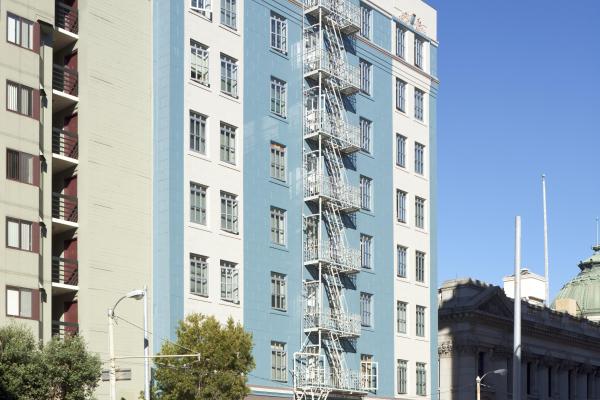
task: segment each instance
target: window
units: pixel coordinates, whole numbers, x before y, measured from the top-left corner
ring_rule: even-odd
[[[199,295],[204,297],[208,296],[208,268],[207,257],[195,254],[190,254],[190,292],[193,294]]]
[[[405,112],[405,108],[406,98],[405,94],[406,90],[406,82],[398,78],[396,78],[396,107],[399,111],[404,112]]]
[[[6,230],[7,234],[7,239],[6,246],[9,248],[19,249],[21,250],[32,251],[32,223],[25,221],[11,218],[7,218],[6,222],[7,226]]]
[[[373,392],[377,390],[378,384],[377,380],[378,376],[377,369],[377,363],[373,361],[373,355],[361,354],[361,367],[360,374],[361,388],[365,390]]]
[[[203,15],[208,18],[211,18],[211,0],[191,0],[191,9]]]
[[[272,341],[271,344],[271,379],[276,381],[287,382],[287,354],[285,350],[285,343]]]
[[[271,156],[271,177],[278,180],[282,181],[286,181],[286,147],[280,144],[275,143],[271,143],[271,150],[270,148]]]
[[[407,302],[397,301],[397,332],[403,334],[407,333]]]
[[[427,392],[426,387],[426,364],[418,362],[416,364],[416,394],[421,396],[425,396]]]
[[[368,210],[372,210],[371,199],[371,187],[372,179],[364,176],[360,176],[360,188],[361,204],[361,208]]]
[[[360,35],[367,39],[371,39],[371,25],[372,11],[369,7],[364,4],[360,4]]]
[[[271,272],[271,307],[276,310],[285,311],[287,310],[287,293],[286,276],[283,274]]]
[[[415,47],[414,52],[415,50],[415,66],[420,67],[418,68],[423,68],[423,39],[417,36],[415,36],[415,42],[414,40]]]
[[[34,184],[34,156],[29,154],[13,150],[7,149],[7,179],[14,180],[24,183]]]
[[[193,40],[190,40],[190,46],[191,56],[190,60],[191,74],[191,79],[205,86],[209,86],[209,58],[208,47],[201,44]]]
[[[271,48],[283,54],[287,54],[287,20],[283,17],[271,11],[270,21],[271,25],[270,29],[271,31]]]
[[[360,118],[359,124],[360,126],[360,131],[361,149],[369,154],[371,151],[371,134],[372,122],[364,118]]]
[[[416,336],[424,337],[425,335],[425,307],[416,305]]]
[[[280,245],[285,245],[285,223],[286,225],[285,216],[285,210],[275,207],[271,207],[270,211],[271,221],[271,239],[272,243]]]
[[[396,197],[396,207],[397,219],[399,222],[406,223],[407,219],[406,201],[407,197],[407,193],[403,191],[399,190],[397,190]]]
[[[238,61],[224,54],[221,54],[220,58],[221,62],[221,91],[233,97],[237,97],[238,93],[237,71],[238,69],[237,62]]]
[[[360,71],[360,89],[364,94],[371,95],[372,85],[371,87],[372,66],[370,63],[364,60],[360,59],[359,63]]]
[[[396,164],[401,167],[405,167],[406,161],[406,139],[407,138],[402,135],[398,134],[396,136]]]
[[[274,77],[271,77],[271,112],[283,118],[286,118],[287,114],[286,102],[287,98],[287,84],[283,81]]]
[[[190,218],[191,222],[197,223],[203,225],[207,225],[207,211],[206,207],[207,189],[205,186],[192,182],[190,182]]]
[[[237,29],[237,0],[221,0],[221,24],[229,27],[233,29]]]
[[[424,152],[425,146],[422,144],[415,142],[415,172],[418,174],[423,175],[424,173]]]
[[[226,162],[230,164],[236,164],[236,127],[222,122],[220,125],[220,160]]]
[[[13,82],[7,81],[7,109],[26,116],[33,116],[33,89]]]
[[[407,273],[407,248],[403,246],[397,246],[397,276],[402,278],[406,278],[407,276],[406,271]]]
[[[34,319],[39,319],[39,307],[37,303],[36,296],[37,291],[29,289],[13,287],[6,286],[6,315],[16,317]]]
[[[424,92],[418,89],[415,89],[415,118],[420,121],[423,121],[424,117]]]
[[[198,152],[205,155],[206,153],[206,137],[207,121],[207,117],[194,111],[190,110],[190,150]]]
[[[238,207],[237,196],[226,192],[220,191],[221,205],[221,228],[222,230],[236,234],[238,233]]]
[[[425,223],[425,199],[419,197],[415,197],[415,223],[416,227],[423,229],[424,229]]]
[[[239,303],[238,276],[238,271],[236,267],[236,264],[228,261],[221,260],[220,264],[221,270],[221,299],[228,302]]]
[[[372,269],[372,244],[373,238],[367,235],[361,234],[360,237],[361,261],[361,268]]]
[[[27,49],[33,50],[33,29],[34,25],[33,22],[27,20],[13,14],[7,13],[7,41]]]
[[[405,58],[405,39],[406,31],[400,24],[396,24],[396,54],[398,57]]]
[[[425,282],[425,253],[420,251],[416,251],[415,254],[416,277],[416,281],[421,282]]]
[[[365,327],[370,327],[373,325],[372,304],[372,294],[365,293],[361,292],[360,295],[360,307],[361,321],[361,325]]]

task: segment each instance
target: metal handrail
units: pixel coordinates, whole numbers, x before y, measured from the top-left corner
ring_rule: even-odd
[[[310,9],[316,7],[321,7],[325,8],[330,12],[332,17],[339,25],[342,30],[344,30],[351,27],[356,29],[360,27],[360,8],[356,5],[347,0],[304,0],[305,8]]]
[[[76,196],[66,195],[58,193],[52,193],[52,217],[55,218],[71,222],[78,222],[78,200]]]
[[[55,26],[76,34],[78,33],[78,10],[62,2],[56,2],[55,17]]]
[[[78,284],[78,261],[73,259],[69,259],[58,257],[52,257],[52,282],[75,286],[79,285]]]
[[[52,321],[52,336],[57,337],[62,340],[67,336],[73,336],[79,333],[79,323],[74,323],[59,321]]]
[[[356,273],[361,271],[361,255],[359,249],[346,248],[346,247],[335,245],[327,240],[324,240],[322,244],[317,241],[304,241],[304,262],[307,263],[321,261],[334,265],[336,265],[341,273]]]
[[[323,196],[338,201],[342,207],[360,208],[360,192],[359,188],[339,181],[330,176],[314,172],[305,174],[304,185],[304,197],[308,198],[316,196]]]
[[[52,128],[52,153],[76,159],[78,158],[78,135],[59,128]]]
[[[53,64],[53,75],[52,77],[53,89],[74,96],[78,96],[78,71],[64,66]]]

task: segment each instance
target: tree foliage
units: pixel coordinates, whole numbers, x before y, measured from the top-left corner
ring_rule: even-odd
[[[160,355],[189,354],[200,354],[199,358],[156,358],[156,379],[158,388],[161,393],[161,399],[168,400],[240,400],[250,393],[247,384],[247,375],[255,366],[252,354],[252,335],[244,330],[241,324],[233,322],[231,318],[225,324],[221,324],[212,316],[208,317],[200,314],[192,314],[179,324],[176,342],[166,342],[161,349]]]
[[[98,384],[101,373],[101,365],[99,357],[87,351],[84,340],[78,336],[67,336],[62,340],[55,338],[42,347],[27,327],[20,325],[12,324],[0,328],[0,398],[10,400],[78,400],[91,399],[94,391]]]

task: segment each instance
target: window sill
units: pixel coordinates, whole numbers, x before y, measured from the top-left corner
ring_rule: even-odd
[[[403,172],[408,174],[410,173],[406,167],[404,164],[404,166],[397,164],[395,164],[395,169]]]
[[[237,234],[221,230],[220,229],[219,235],[229,238],[235,239],[237,240],[241,240],[240,234],[239,233]]]
[[[366,157],[373,159],[375,159],[375,156],[374,156],[372,151],[367,151],[361,148],[359,151],[360,154]]]
[[[425,122],[420,120],[416,118],[413,118],[414,122],[416,122],[416,123],[425,127],[429,127],[428,126]]]
[[[404,117],[409,118],[406,112],[402,110],[397,108],[398,107],[394,107],[395,114],[400,115]]]
[[[428,234],[427,230],[426,230],[422,228],[415,227],[415,231],[423,234],[426,235]]]
[[[420,174],[415,172],[414,174],[416,178],[417,178],[426,182],[430,181],[429,180],[424,174]]]
[[[361,208],[359,211],[361,214],[372,217],[375,217],[375,214],[373,210],[363,209]]]
[[[373,275],[377,274],[376,273],[373,267],[369,268],[363,267],[361,267],[361,273],[365,273]]]
[[[268,178],[268,180],[269,182],[282,187],[289,189],[290,187],[289,183],[287,181],[283,181],[270,177],[272,178]]]
[[[212,302],[209,297],[209,295],[205,295],[207,296],[192,293],[188,293],[187,299],[189,300],[196,301],[204,303],[212,303]]]
[[[229,94],[225,92],[220,91],[219,95],[223,98],[236,103],[241,104],[241,102],[239,94],[236,96]]]
[[[416,286],[428,289],[429,287],[426,283],[417,281],[414,282],[415,286]]]
[[[219,305],[228,306],[228,307],[237,308],[241,308],[241,301],[236,302],[227,300],[219,299]]]
[[[269,116],[274,119],[284,123],[289,124],[290,123],[288,119],[288,118],[280,116],[280,115],[275,114],[271,111],[269,111]]]
[[[410,279],[409,281],[408,277],[403,277],[396,275],[395,277],[397,281],[408,283],[410,283]]]
[[[289,317],[289,312],[288,314],[287,310],[282,310],[272,309],[272,307],[269,313],[273,315],[276,315],[285,317]]]
[[[366,93],[361,90],[359,90],[358,93],[361,97],[366,99],[367,100],[374,102],[375,101],[374,97],[372,93]]]
[[[287,60],[290,60],[289,52],[287,52],[285,53],[275,49],[272,47],[269,48],[269,49],[271,53],[275,53],[274,54]]]
[[[195,230],[204,231],[209,233],[213,233],[213,230],[208,227],[208,225],[204,225],[197,223],[193,223],[195,222],[188,221],[188,227]]]
[[[208,155],[188,149],[188,150],[187,154],[192,157],[208,162],[212,162]]]
[[[202,13],[202,12],[191,9],[189,9],[188,12],[193,15],[196,16],[200,17],[200,18],[212,23],[212,11],[207,11],[207,14],[208,12],[210,16],[207,16]]]
[[[232,164],[224,161],[218,161],[218,165],[238,172],[242,172],[241,171],[240,167],[236,164]]]
[[[188,83],[193,86],[201,89],[206,91],[210,93],[213,93],[213,89],[208,85],[203,84],[190,78],[189,79]]]
[[[221,28],[228,32],[229,32],[239,37],[241,37],[240,32],[239,34],[238,28],[233,28],[228,26],[221,23],[219,25],[220,29]]]
[[[364,331],[375,332],[375,330],[373,326],[362,326],[361,324],[361,330]]]
[[[269,247],[273,249],[289,253],[289,249],[284,245],[280,245],[272,243],[270,243]]]

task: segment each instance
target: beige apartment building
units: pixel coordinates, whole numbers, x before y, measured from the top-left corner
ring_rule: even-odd
[[[0,1],[0,79],[0,164],[4,170],[0,176],[0,219],[4,227],[0,234],[0,325],[18,323],[27,324],[42,341],[78,332],[84,336],[90,350],[99,353],[104,363],[108,358],[107,311],[124,293],[151,284],[152,165],[151,72],[151,2],[71,0]],[[115,351],[117,357],[143,355],[143,332],[131,324],[142,326],[142,303],[127,299],[116,309]],[[117,360],[127,379],[118,383],[117,398],[135,399],[143,385],[143,362],[142,358]],[[108,386],[102,382],[97,398],[108,398]]]

